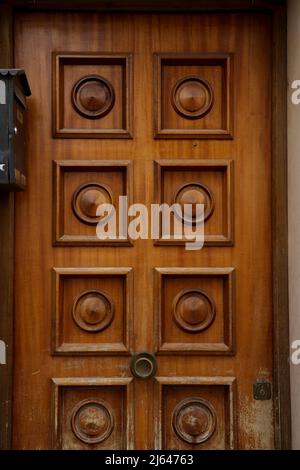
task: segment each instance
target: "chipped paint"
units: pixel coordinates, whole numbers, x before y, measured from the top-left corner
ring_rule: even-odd
[[[274,449],[273,413],[273,405],[272,400],[262,401],[246,398],[241,404],[241,411],[239,417],[240,434],[245,436],[242,440],[245,444],[245,449]]]

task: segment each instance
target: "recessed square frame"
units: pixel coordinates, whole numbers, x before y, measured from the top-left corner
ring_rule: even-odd
[[[182,268],[172,267],[162,268],[158,267],[154,269],[154,288],[155,310],[154,320],[155,328],[155,351],[159,354],[179,354],[186,353],[200,355],[234,355],[236,343],[235,338],[235,269],[231,267],[229,268],[222,268],[218,267],[212,268]],[[224,300],[223,310],[224,332],[224,342],[214,343],[167,343],[163,341],[163,330],[162,315],[166,313],[163,310],[163,283],[165,277],[190,277],[221,278],[225,284],[223,296]]]
[[[124,449],[130,450],[133,448],[134,436],[134,399],[133,378],[105,377],[66,377],[64,378],[51,378],[51,410],[50,425],[51,449],[56,449],[58,450],[62,448],[62,422],[61,422],[63,402],[63,391],[67,388],[85,387],[89,388],[100,387],[120,387],[124,388],[126,399],[126,411],[124,415],[126,431],[123,436],[124,444]]]
[[[155,449],[160,450],[164,448],[163,437],[164,412],[163,393],[164,387],[188,386],[186,387],[199,386],[226,387],[226,400],[227,404],[225,424],[225,430],[226,450],[234,450],[237,446],[237,432],[236,399],[236,390],[237,386],[235,377],[159,377],[155,377],[155,395],[154,397],[156,413],[155,426]]]
[[[177,53],[154,53],[154,138],[159,139],[233,139],[234,125],[234,86],[233,53],[207,53],[199,54],[191,53],[187,54]],[[199,61],[199,66],[204,65],[220,65],[222,69],[222,127],[217,129],[172,129],[164,128],[163,123],[163,85],[162,72],[164,65],[171,65],[194,64]]]
[[[78,172],[83,171],[90,172],[110,170],[124,171],[126,178],[126,195],[128,198],[128,206],[132,205],[133,197],[133,168],[132,161],[126,160],[63,160],[59,161],[53,161],[53,196],[54,200],[53,209],[53,246],[59,246],[63,245],[74,246],[132,246],[132,242],[127,234],[127,239],[119,238],[112,240],[101,240],[96,237],[88,237],[84,235],[71,235],[65,234],[63,226],[64,222],[64,192],[63,188],[64,180],[64,172]]]
[[[52,355],[99,355],[122,354],[129,354],[132,349],[133,333],[133,269],[131,268],[76,268],[55,268],[52,269],[52,336],[51,347]],[[124,277],[125,287],[123,311],[124,315],[123,324],[123,332],[124,342],[100,343],[63,343],[61,322],[63,321],[63,315],[61,311],[63,307],[63,287],[64,278],[99,277]]]
[[[226,213],[226,233],[222,234],[213,234],[205,235],[204,240],[204,246],[234,246],[234,161],[232,160],[207,159],[195,160],[181,158],[173,160],[167,159],[154,161],[154,175],[155,189],[153,190],[155,202],[158,204],[163,204],[162,198],[163,194],[162,187],[162,179],[164,170],[184,171],[184,169],[202,171],[221,171],[225,173],[226,182],[226,199],[225,203]],[[154,241],[154,245],[184,245],[188,240],[166,239],[162,239],[160,235],[160,238]],[[161,223],[159,229],[161,231]]]
[[[132,134],[133,118],[132,114],[133,108],[133,85],[132,81],[133,71],[133,57],[131,53],[114,54],[106,53],[63,52],[52,52],[52,129],[54,138],[86,138],[90,139],[93,138],[97,139],[102,138],[119,138],[128,139],[132,138]],[[103,128],[88,129],[84,128],[68,128],[63,126],[64,116],[64,86],[63,67],[68,64],[72,65],[76,65],[76,63],[90,65],[121,65],[123,70],[122,75],[122,116],[123,128],[113,128],[109,129]]]

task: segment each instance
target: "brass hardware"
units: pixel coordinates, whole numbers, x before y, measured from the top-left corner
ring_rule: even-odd
[[[130,364],[130,368],[133,375],[138,378],[145,379],[153,377],[155,375],[157,368],[157,364],[155,356],[153,354],[145,352],[140,352],[142,353],[137,353],[133,355]]]

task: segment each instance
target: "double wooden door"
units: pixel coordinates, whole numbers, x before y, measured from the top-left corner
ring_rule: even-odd
[[[15,66],[26,70],[33,94],[28,101],[28,189],[16,196],[15,355],[13,423],[14,448],[20,449],[99,449],[146,448],[187,449],[272,448],[274,444],[272,385],[271,170],[270,130],[271,115],[270,78],[270,21],[265,14],[159,14],[45,13],[17,13],[15,21]],[[205,247],[199,251],[186,250],[184,240],[121,238],[119,232],[114,240],[99,240],[96,235],[98,205],[102,202],[113,203],[119,213],[119,196],[128,196],[128,203],[141,203],[150,209],[151,203],[204,203]]]

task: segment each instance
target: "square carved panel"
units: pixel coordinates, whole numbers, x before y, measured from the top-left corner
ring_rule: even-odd
[[[131,204],[132,192],[132,162],[121,160],[99,161],[68,160],[64,161],[54,161],[53,180],[54,190],[54,245],[70,245],[74,246],[83,245],[122,245],[127,246],[132,244],[127,235],[121,237],[118,232],[119,196],[127,196],[129,205]],[[104,239],[98,238],[96,230],[101,217],[97,217],[97,207],[102,204],[110,204],[114,206],[116,215],[116,234],[115,238]]]
[[[132,268],[53,268],[53,296],[52,349],[53,354],[66,355],[80,354],[91,355],[114,353],[129,353],[131,348],[133,316],[133,278]]]
[[[194,353],[206,355],[217,354],[234,354],[235,337],[234,322],[235,324],[234,293],[235,285],[234,268],[155,268],[154,297],[156,301],[155,309],[156,327],[156,351],[162,353]]]
[[[128,54],[100,54],[61,52],[63,53],[53,53],[53,137],[66,138],[132,138],[132,56]]]
[[[184,204],[204,204],[204,245],[209,246],[233,246],[234,230],[233,223],[234,219],[233,172],[233,160],[189,160],[181,159],[179,160],[163,160],[155,161],[155,188],[154,193],[158,204],[167,203],[170,207],[174,204],[180,204],[182,211],[182,217],[177,214],[171,213],[170,235],[169,239],[162,238],[162,227],[160,226],[159,238],[154,244],[163,245],[167,244],[176,245],[182,245],[189,241],[184,238]],[[174,236],[174,221],[179,221],[182,225],[182,238],[177,240]],[[192,224],[196,222],[193,217]]]
[[[51,430],[52,440],[51,449],[73,450],[130,449],[133,441],[133,413],[132,378],[108,378],[88,377],[86,378],[53,378],[51,399],[52,403]]]
[[[155,67],[154,71],[155,95],[154,103],[155,107],[155,138],[231,139],[233,135],[233,58],[232,54],[154,54],[154,61]]]
[[[155,444],[155,449],[184,450],[213,450],[236,449],[236,379],[232,377],[178,377],[174,378],[164,377],[156,377],[156,407],[159,417],[156,421]]]

